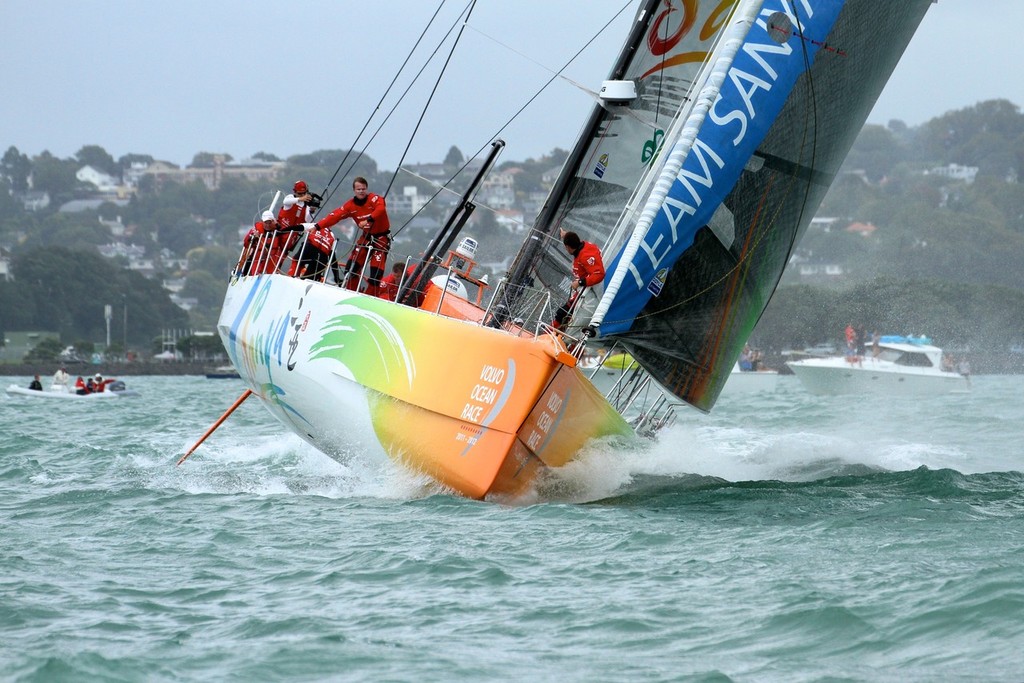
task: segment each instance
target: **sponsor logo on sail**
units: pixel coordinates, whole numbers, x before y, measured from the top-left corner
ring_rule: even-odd
[[[648,285],[647,290],[655,297],[659,296],[667,280],[668,268],[663,268],[658,270],[654,278]]]
[[[677,45],[693,26],[697,17],[697,0],[683,0],[681,21],[674,31],[668,28],[670,15],[680,10],[670,0],[666,0],[665,4],[666,8],[655,18],[647,36],[648,47],[653,55],[658,56],[664,55]]]
[[[651,139],[644,142],[641,158],[642,163],[646,164],[652,161],[656,156],[660,144],[665,134],[664,129],[657,129]]]
[[[605,173],[607,169],[609,158],[607,153],[601,155],[593,171],[594,175],[598,177],[598,178],[602,178]]]

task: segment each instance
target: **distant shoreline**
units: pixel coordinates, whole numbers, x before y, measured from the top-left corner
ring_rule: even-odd
[[[197,375],[203,376],[219,364],[215,363],[169,362],[151,363],[141,362],[113,363],[93,364],[81,363],[64,365],[68,373],[73,379],[79,376],[88,377],[99,373],[105,377],[138,376],[150,375],[165,376]],[[52,377],[62,364],[52,363],[20,364],[0,364],[0,375],[32,377],[37,374],[42,378]]]
[[[193,362],[145,362],[94,364],[81,363],[64,365],[72,378],[79,376],[87,377],[99,373],[107,377],[136,376],[183,376],[188,375],[203,376],[224,362],[203,363]],[[986,352],[972,352],[965,355],[971,363],[971,375],[987,375],[1024,374],[1024,355]],[[52,362],[33,364],[0,364],[0,376],[29,377],[39,374],[42,380],[53,375],[61,364]],[[789,374],[784,358],[777,354],[768,354],[765,359],[766,367],[779,370],[785,374]]]

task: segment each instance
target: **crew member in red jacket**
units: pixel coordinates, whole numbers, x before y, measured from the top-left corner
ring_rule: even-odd
[[[330,228],[307,223],[310,228],[306,235],[301,253],[293,263],[289,274],[300,279],[313,279],[321,282],[325,281],[328,267],[333,265],[334,247],[336,239]],[[335,268],[335,277],[339,275]]]
[[[391,243],[390,234],[390,225],[384,198],[376,194],[368,192],[368,183],[364,177],[356,177],[353,182],[354,197],[316,223],[317,228],[328,228],[347,218],[352,218],[360,231],[358,238],[345,266],[345,286],[351,290],[357,290],[362,269],[369,255],[368,269],[364,292],[373,296],[380,296],[381,281],[384,276],[385,266]]]
[[[402,263],[394,263],[391,273],[382,279],[380,288],[379,297],[391,301],[395,301],[398,293],[398,289],[404,275],[405,265]]]
[[[574,258],[572,266],[572,275],[570,285],[571,292],[567,302],[558,309],[552,325],[555,329],[560,329],[567,325],[571,319],[574,311],[581,298],[585,288],[593,286],[604,280],[605,271],[600,250],[595,244],[581,240],[577,233],[571,231],[563,233],[563,244],[566,249]]]
[[[269,274],[277,272],[286,252],[294,246],[302,229],[301,225],[285,229],[277,223],[272,212],[264,210],[261,221],[256,222],[244,240],[245,251],[240,272],[247,275]]]
[[[296,226],[313,221],[313,210],[310,204],[313,198],[305,181],[299,180],[293,185],[293,192],[285,197],[277,216],[278,223],[285,228]]]

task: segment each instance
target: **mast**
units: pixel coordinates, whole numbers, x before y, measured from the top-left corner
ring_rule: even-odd
[[[433,275],[440,261],[438,255],[446,252],[463,228],[476,207],[473,201],[486,176],[495,163],[498,156],[505,146],[505,142],[499,138],[491,143],[492,147],[488,155],[446,223],[431,241],[421,258],[414,275],[403,286],[395,300],[407,305],[420,306],[427,283]]]
[[[576,174],[591,141],[596,134],[604,118],[605,106],[599,102],[594,107],[575,145],[565,162],[536,220],[528,238],[519,252],[510,269],[508,281],[516,285],[525,285],[529,278],[529,273],[543,251],[546,240],[553,232],[554,214],[562,199],[576,178]],[[664,0],[644,0],[643,6],[638,12],[631,31],[610,72],[609,80],[621,80],[646,33],[655,14],[654,9]]]

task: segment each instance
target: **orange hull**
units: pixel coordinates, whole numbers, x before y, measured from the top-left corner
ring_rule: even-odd
[[[230,285],[218,329],[242,377],[284,423],[329,455],[346,451],[345,438],[353,435],[345,420],[358,424],[356,412],[366,416],[379,443],[390,456],[464,495],[479,499],[490,495],[517,496],[528,490],[545,467],[560,467],[573,459],[589,439],[633,431],[575,366],[575,359],[554,335],[521,336],[324,285],[276,276],[239,279]],[[337,407],[353,390],[361,393],[349,415],[339,414]],[[446,313],[456,314],[469,303],[448,295]],[[428,298],[423,308],[442,303]]]

